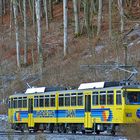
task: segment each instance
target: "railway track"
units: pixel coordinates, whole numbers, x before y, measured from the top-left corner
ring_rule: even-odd
[[[23,132],[17,131],[0,131],[0,136],[15,135],[15,136],[18,135],[16,136],[25,135],[40,135],[38,134],[45,135],[50,135],[54,136],[52,135],[56,136],[54,135],[65,136],[85,136],[94,137],[92,136],[101,137],[107,136],[112,137],[124,137],[122,135],[118,135],[118,134],[114,136],[111,135],[106,133],[102,133],[99,135],[93,133],[91,134],[84,134],[80,133],[80,132],[75,134],[71,133],[56,133],[58,132],[51,133],[46,131],[42,132],[38,131],[40,132],[34,132],[30,133],[27,131]]]

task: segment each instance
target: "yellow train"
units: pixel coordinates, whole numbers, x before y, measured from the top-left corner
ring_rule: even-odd
[[[28,132],[41,130],[43,131],[47,129],[51,132],[55,130],[65,133],[70,130],[72,133],[76,133],[76,131],[80,131],[84,133],[88,131],[92,132],[94,131],[98,134],[103,131],[108,131],[115,135],[116,130],[120,124],[125,124],[134,123],[140,121],[140,86],[136,85],[124,85],[119,82],[96,82],[98,83],[82,84],[79,89],[73,90],[65,90],[47,91],[47,87],[30,88],[24,93],[12,95],[9,98],[9,106],[8,113],[9,121],[13,129],[24,131],[26,129],[30,130]]]

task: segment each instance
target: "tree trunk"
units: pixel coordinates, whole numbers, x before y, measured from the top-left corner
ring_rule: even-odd
[[[99,35],[101,31],[101,27],[102,19],[102,0],[99,0],[99,5],[98,12],[98,16],[97,29],[97,35]]]
[[[59,3],[61,1],[59,0],[55,0],[55,3]]]
[[[49,0],[49,10],[48,8],[49,12],[49,16],[52,21],[53,17],[53,4],[52,0]]]
[[[0,0],[0,16],[2,16],[3,10],[2,11],[3,7],[2,9],[3,5],[3,0]]]
[[[24,17],[23,15],[24,19],[24,63],[26,66],[27,62],[27,20],[26,15],[27,17],[26,12],[26,3],[27,5],[26,0],[23,0],[23,13]]]
[[[93,17],[95,9],[95,5],[94,0],[91,0],[90,7],[90,23],[92,24]]]
[[[109,0],[109,37],[111,40],[112,34],[112,0]]]
[[[3,15],[7,14],[6,13],[6,0],[3,0]]]
[[[44,5],[44,9],[46,17],[46,31],[50,30],[49,29],[49,25],[48,14],[48,1],[44,0],[43,1]]]
[[[3,17],[4,11],[3,13],[3,8],[4,4],[3,6],[3,0],[0,0],[0,14],[1,20],[1,24],[3,24]]]
[[[13,17],[13,5],[11,0],[10,3],[10,37],[12,37],[12,29]]]
[[[29,0],[29,5],[32,18],[33,26],[35,25],[35,0]]]
[[[19,69],[21,67],[20,62],[20,52],[19,39],[19,28],[18,30],[19,26],[18,28],[17,14],[17,1],[15,0],[13,0],[13,4],[14,16],[15,27],[16,41],[16,46],[17,60],[17,65]]]
[[[89,37],[90,29],[90,0],[85,0],[83,1],[84,7],[84,15],[85,25],[87,32],[87,33]]]
[[[121,28],[120,26],[121,34],[124,30],[124,14],[123,5],[123,1],[122,0],[118,0],[118,7],[121,19],[120,24],[121,22]]]
[[[68,0],[63,0],[63,15],[64,29],[64,58],[68,53],[68,12],[67,14],[68,10]]]
[[[22,1],[19,0],[19,3],[18,3],[21,16],[24,21],[23,13],[23,10],[22,3],[23,5]]]
[[[75,25],[75,35],[76,35],[80,34],[80,30],[79,17],[78,4],[78,0],[73,0],[74,13]]]
[[[39,62],[40,74],[42,80],[42,70],[43,62],[42,47],[42,40],[41,25],[41,15],[40,14],[41,8],[40,4],[41,0],[36,0],[36,12],[37,26],[37,44],[39,59],[38,58]]]

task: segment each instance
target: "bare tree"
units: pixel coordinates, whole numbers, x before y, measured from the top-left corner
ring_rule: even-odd
[[[51,0],[49,0],[49,15],[50,19],[53,19],[53,1]]]
[[[63,0],[63,15],[64,29],[64,57],[67,55],[68,51],[68,12],[67,14],[68,10],[68,0]]]
[[[32,17],[33,27],[35,24],[35,0],[29,0],[29,4],[30,10]]]
[[[1,24],[3,24],[3,13],[4,15],[3,10],[3,0],[0,0],[0,14],[1,20]]]
[[[41,8],[40,4],[41,0],[37,0],[35,1],[36,7],[36,12],[37,26],[37,45],[39,58],[40,70],[40,74],[42,80],[42,70],[43,62],[42,47],[42,40],[41,25],[41,15],[40,14]]]
[[[49,30],[49,26],[48,13],[48,1],[44,0],[43,1],[44,5],[44,9],[46,17],[46,30],[48,31]]]
[[[2,13],[3,9],[2,11],[3,4],[3,0],[0,0],[0,16],[2,16]]]
[[[12,29],[13,17],[13,7],[12,0],[10,0],[10,37],[12,37]]]
[[[120,26],[121,34],[124,30],[124,15],[123,4],[123,0],[118,0],[118,7],[121,19],[120,24],[121,22],[121,28]]]
[[[97,34],[98,36],[101,30],[101,26],[102,18],[102,0],[99,0],[99,5],[98,12],[98,16],[97,29]]]
[[[109,0],[109,37],[111,40],[112,34],[112,0]]]
[[[84,9],[84,17],[85,25],[87,32],[88,36],[90,32],[90,0],[85,0],[83,1]]]
[[[24,19],[24,64],[27,64],[27,20],[26,15],[27,17],[26,12],[26,3],[27,5],[26,0],[23,0],[23,13],[24,17],[23,15]]]
[[[75,26],[75,35],[78,35],[80,33],[80,29],[79,18],[78,3],[78,0],[73,0],[73,6],[74,12]]]
[[[20,14],[23,20],[24,20],[23,13],[23,5],[22,1],[18,0],[20,1],[16,1],[18,2],[18,7],[20,11]]]
[[[17,60],[17,65],[20,69],[21,66],[20,61],[20,51],[19,38],[19,30],[17,18],[17,1],[15,0],[13,0],[13,6],[14,16],[15,28],[16,42],[16,46]]]

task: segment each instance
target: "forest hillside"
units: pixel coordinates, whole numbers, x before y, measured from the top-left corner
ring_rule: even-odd
[[[9,95],[14,93],[24,91],[28,86],[26,85],[35,86],[58,86],[77,87],[81,83],[88,82],[122,80],[125,78],[125,73],[116,67],[118,66],[131,65],[135,66],[138,72],[140,69],[140,16],[140,1],[138,0],[81,0],[21,0],[0,0],[0,101],[1,107],[5,106]],[[140,79],[139,74],[137,74],[136,79],[138,82]]]

